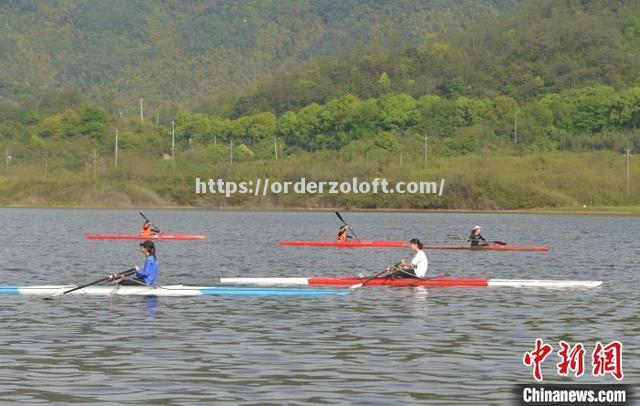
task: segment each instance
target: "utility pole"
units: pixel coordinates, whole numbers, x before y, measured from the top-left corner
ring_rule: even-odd
[[[424,167],[427,168],[428,160],[428,137],[426,132],[425,131],[424,138]]]
[[[140,115],[141,125],[143,125],[144,121],[143,104],[143,100],[144,99],[140,98]]]
[[[175,120],[172,120],[172,145],[171,149],[172,153],[172,160],[175,166]]]
[[[514,144],[517,144],[517,122],[519,110],[516,110],[514,116]]]
[[[275,158],[277,161],[278,157],[277,140],[277,137],[274,137],[274,146]]]
[[[626,191],[627,197],[630,193],[630,162],[631,148],[627,146],[625,149],[626,159]]]
[[[9,168],[11,157],[9,154],[9,149],[7,146],[5,153],[6,165],[6,169],[8,170]]]
[[[159,116],[160,112],[158,111],[156,115],[156,121],[155,126],[158,127],[159,123]]]
[[[116,129],[115,134],[115,166],[117,169],[118,163],[118,129]]]
[[[44,158],[45,168],[45,177],[48,177],[48,156],[46,153]]]

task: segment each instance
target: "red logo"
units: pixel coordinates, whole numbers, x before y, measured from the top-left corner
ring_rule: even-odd
[[[593,366],[592,373],[595,376],[603,376],[607,373],[610,373],[617,380],[623,380],[622,359],[622,349],[623,345],[618,341],[614,341],[604,347],[600,342],[597,342],[592,355],[592,362]]]
[[[599,342],[597,342],[591,356],[592,364],[592,375],[596,377],[610,374],[617,380],[622,380],[624,376],[622,366],[622,343],[618,341],[614,341],[604,346]],[[560,349],[557,353],[561,360],[556,364],[557,370],[557,374],[561,376],[569,376],[572,372],[574,377],[581,377],[585,371],[585,358],[586,350],[582,343],[578,343],[573,346],[560,339],[559,343]],[[543,381],[542,364],[545,360],[553,351],[553,346],[546,344],[538,337],[535,341],[534,351],[525,352],[523,359],[523,364],[529,367],[533,367],[533,376],[536,381]]]
[[[538,338],[535,342],[535,347],[534,351],[525,353],[523,360],[524,365],[534,368],[533,373],[534,378],[538,381],[542,381],[542,377],[541,366],[542,362],[548,357],[553,350],[552,346],[548,344],[544,344],[542,339]]]
[[[561,340],[559,342],[561,349],[558,353],[562,360],[557,365],[557,371],[559,376],[568,376],[570,371],[573,371],[575,377],[579,377],[583,375],[585,370],[584,363],[585,351],[584,347],[580,342],[573,347]]]

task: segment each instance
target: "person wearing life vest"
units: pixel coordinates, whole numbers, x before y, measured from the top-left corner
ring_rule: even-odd
[[[488,243],[486,239],[480,234],[481,228],[478,224],[472,230],[470,235],[467,241],[470,242],[471,247],[483,246],[488,245]]]
[[[349,226],[347,225],[341,225],[338,230],[336,236],[336,241],[340,241],[345,242],[349,239],[353,239],[354,237],[353,236],[349,234]]]
[[[392,278],[418,278],[422,279],[425,278],[428,268],[428,260],[423,248],[423,243],[419,240],[414,238],[409,242],[410,248],[414,255],[413,259],[408,263],[403,259],[397,265],[390,265],[386,268]]]
[[[148,220],[145,220],[141,228],[141,235],[147,237],[149,237],[155,234],[159,234],[160,232],[161,231]]]

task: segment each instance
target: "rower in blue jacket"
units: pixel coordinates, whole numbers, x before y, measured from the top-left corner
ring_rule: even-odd
[[[148,240],[139,244],[141,251],[146,257],[144,265],[142,269],[137,266],[135,267],[136,271],[132,279],[124,279],[117,274],[113,274],[109,275],[110,280],[115,281],[121,285],[140,285],[151,286],[154,284],[159,272],[159,266],[156,254],[155,244],[152,241]]]

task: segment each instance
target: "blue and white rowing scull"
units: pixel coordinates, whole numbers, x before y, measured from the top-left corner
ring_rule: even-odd
[[[308,288],[291,288],[245,287],[204,287],[177,285],[163,286],[130,286],[111,285],[107,286],[91,286],[71,292],[70,295],[126,295],[149,296],[209,296],[213,295],[234,296],[323,296],[342,295],[349,293],[346,289]],[[42,286],[0,286],[0,295],[21,295],[52,296],[59,295],[68,290],[73,289],[75,285],[44,285]]]

